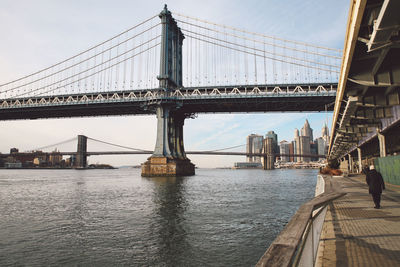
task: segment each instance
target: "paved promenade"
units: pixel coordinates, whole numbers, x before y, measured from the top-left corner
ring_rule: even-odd
[[[334,179],[339,182],[343,189],[347,194],[329,205],[321,235],[321,239],[317,261],[317,266],[360,266],[364,267],[369,266],[400,266],[400,187],[388,185],[387,184],[382,196],[381,209],[374,209],[374,204],[371,195],[368,194],[368,188],[366,184],[364,174],[350,177],[335,177]]]

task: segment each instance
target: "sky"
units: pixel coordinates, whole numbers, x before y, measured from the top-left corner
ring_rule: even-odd
[[[78,53],[123,31],[160,12],[166,3],[171,11],[206,20],[268,35],[335,48],[343,49],[349,0],[250,0],[246,1],[210,0],[195,1],[181,0],[166,1],[78,0],[65,1],[43,0],[2,0],[0,11],[0,30],[2,38],[0,45],[0,84],[13,80],[46,67]],[[94,138],[131,147],[153,150],[156,138],[156,116],[118,116],[116,117],[103,117],[9,121],[0,121],[0,152],[8,154],[10,147],[16,147],[23,151],[41,147],[69,139],[80,134]],[[279,140],[293,140],[294,130],[302,127],[307,118],[314,131],[314,137],[319,137],[324,123],[327,121],[330,129],[332,113],[269,113],[247,114],[200,114],[194,119],[185,119],[184,134],[185,150],[209,150],[245,144],[247,135],[252,133],[264,135],[271,130],[276,131]],[[192,155],[188,157],[199,167],[211,168],[216,167],[229,167],[238,161],[245,161],[245,157],[227,156],[206,156]],[[148,156],[142,155],[123,156],[105,156],[89,157],[89,163],[107,163],[115,166],[128,165],[137,165],[145,161]],[[110,150],[110,147],[90,141],[88,145],[88,151],[103,150]],[[57,147],[63,151],[76,150],[76,142]]]

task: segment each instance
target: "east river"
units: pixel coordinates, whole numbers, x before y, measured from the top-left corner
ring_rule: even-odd
[[[93,170],[4,170],[0,171],[0,266],[56,266],[60,265],[77,266],[253,266],[259,259],[301,204],[313,198],[317,176],[317,170],[275,170],[271,171],[251,170],[196,169],[196,176],[177,178],[141,178],[139,169]]]

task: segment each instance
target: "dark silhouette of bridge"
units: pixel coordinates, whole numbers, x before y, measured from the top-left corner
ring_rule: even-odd
[[[39,148],[36,148],[26,152],[16,152],[0,154],[0,157],[5,158],[12,156],[28,156],[39,152],[44,154],[43,149],[54,149],[58,146],[78,141],[77,147],[77,151],[63,151],[47,152],[47,154],[55,154],[65,156],[75,156],[76,160],[76,164],[75,167],[80,168],[85,168],[87,164],[87,157],[91,156],[112,155],[149,155],[154,152],[150,150],[145,150],[99,140],[85,136],[80,135],[76,138],[73,138],[53,144],[44,146]],[[197,151],[187,151],[186,154],[197,155],[218,155],[233,156],[266,157],[271,156],[275,158],[283,156],[292,157],[326,158],[326,155],[308,154],[292,154],[270,153],[254,153],[235,151],[226,151],[233,148],[244,147],[245,145],[236,146],[211,150]],[[91,140],[100,143],[112,146],[127,149],[124,151],[87,151],[87,140]]]

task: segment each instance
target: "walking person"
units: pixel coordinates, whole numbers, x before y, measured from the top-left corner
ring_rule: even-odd
[[[380,204],[382,191],[383,189],[384,191],[385,187],[384,181],[381,174],[375,170],[375,169],[374,165],[370,165],[370,169],[366,174],[366,181],[369,187],[369,193],[372,194],[372,197],[375,204],[374,208],[379,209],[381,208]]]

